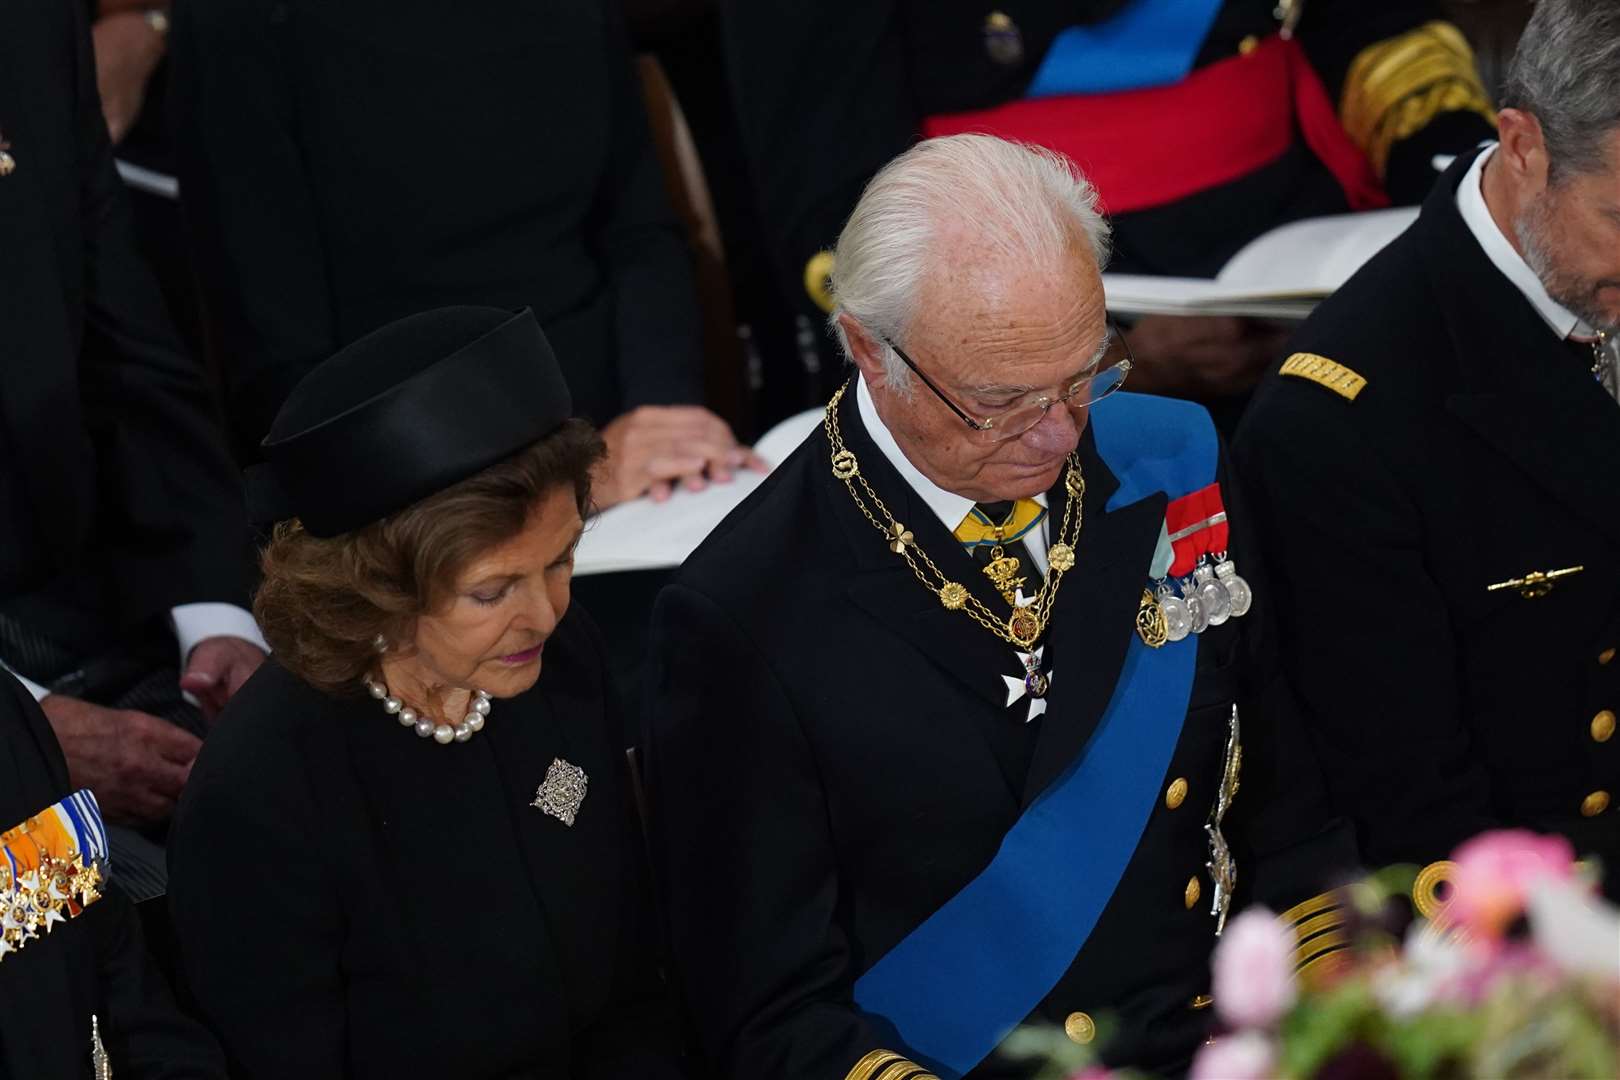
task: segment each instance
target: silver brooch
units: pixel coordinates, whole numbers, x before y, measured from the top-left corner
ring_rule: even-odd
[[[556,818],[570,828],[575,822],[576,816],[587,794],[588,776],[584,770],[560,758],[555,758],[549,767],[543,781],[537,789],[535,798],[531,805],[549,816]]]

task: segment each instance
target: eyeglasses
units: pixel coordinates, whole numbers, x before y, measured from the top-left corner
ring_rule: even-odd
[[[1062,405],[1074,408],[1088,407],[1120,389],[1135,362],[1128,342],[1115,323],[1110,322],[1110,336],[1119,340],[1126,353],[1125,358],[1099,371],[1095,365],[1071,383],[1057,396],[1042,395],[1026,400],[995,416],[982,420],[976,419],[957,404],[936,385],[898,345],[888,343],[912,373],[974,432],[981,436],[981,441],[998,442],[1019,437],[1040,423],[1053,406]]]

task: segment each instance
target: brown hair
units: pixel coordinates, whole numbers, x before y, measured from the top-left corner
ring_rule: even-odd
[[[376,660],[375,639],[401,640],[417,617],[437,607],[469,561],[519,534],[534,510],[557,486],[572,485],[582,518],[589,507],[592,468],[605,454],[603,442],[588,422],[572,418],[551,434],[509,458],[371,525],[327,540],[309,535],[296,520],[277,525],[261,558],[263,582],[254,600],[254,614],[279,663],[315,688],[333,694],[353,693]]]

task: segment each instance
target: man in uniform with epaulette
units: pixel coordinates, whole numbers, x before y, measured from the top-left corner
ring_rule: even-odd
[[[921,142],[874,178],[838,241],[835,326],[857,371],[830,401],[823,425],[689,559],[654,611],[654,708],[647,742],[650,813],[682,989],[713,1077],[798,1080],[1032,1076],[1035,1066],[999,1059],[996,1048],[1023,1021],[1051,1023],[1082,1043],[1109,1029],[1105,1057],[1156,1069],[1182,1069],[1211,1026],[1208,955],[1236,896],[1268,903],[1295,928],[1302,969],[1332,964],[1339,905],[1317,891],[1351,860],[1347,831],[1333,821],[1272,659],[1253,539],[1207,413],[1187,403],[1117,392],[1130,361],[1110,365],[1100,274],[1109,235],[1092,190],[1059,156],[979,135]]]
[[[1620,9],[1610,0],[1541,0],[1511,65],[1499,142],[1459,159],[1438,182],[1415,225],[1320,307],[1294,340],[1292,354],[1260,390],[1240,433],[1236,455],[1273,571],[1287,667],[1307,705],[1332,796],[1357,827],[1363,858],[1371,863],[1442,861],[1458,842],[1485,828],[1515,826],[1565,834],[1582,853],[1602,857],[1609,894],[1620,895],[1620,742],[1614,739],[1620,681],[1620,415],[1610,334],[1620,323]]]
[[[19,681],[0,671],[0,1080],[109,1080],[223,1080],[226,1074],[222,1053],[203,1027],[180,1014],[144,946],[139,920],[120,886],[107,880],[109,845],[96,800],[88,789],[73,790],[65,760],[45,716]]]
[[[1041,145],[1067,154],[1098,187],[1115,235],[1113,271],[1211,277],[1245,244],[1273,227],[1306,217],[1420,201],[1435,179],[1434,158],[1466,151],[1492,135],[1492,112],[1468,43],[1431,0],[1001,0],[736,0],[723,4],[724,33],[740,128],[785,296],[798,298],[810,316],[829,308],[827,251],[869,177],[919,137],[977,131]],[[1140,361],[1132,385],[1208,399],[1250,387],[1282,344],[1271,327],[1234,319],[1149,317],[1132,331]]]

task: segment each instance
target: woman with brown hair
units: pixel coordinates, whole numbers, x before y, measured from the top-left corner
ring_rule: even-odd
[[[274,655],[234,700],[200,755],[179,808],[170,847],[171,900],[191,987],[234,1061],[233,1075],[248,1077],[677,1077],[615,705],[596,628],[569,602],[572,561],[603,444],[588,424],[574,418],[558,364],[531,314],[462,306],[409,317],[361,339],[306,376],[281,410],[248,479],[250,500],[262,520],[275,521],[255,610]]]

